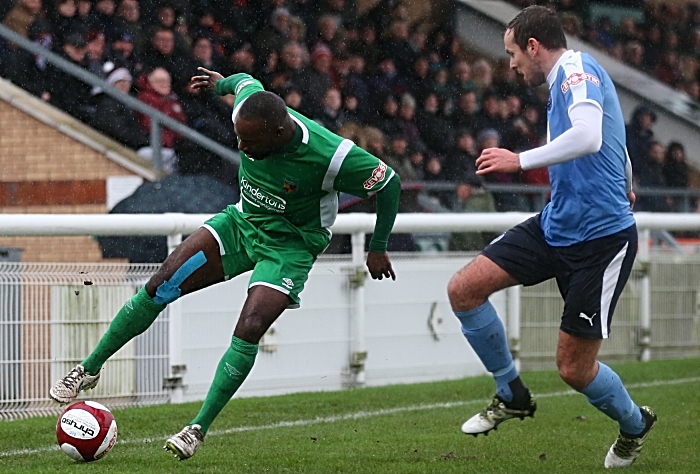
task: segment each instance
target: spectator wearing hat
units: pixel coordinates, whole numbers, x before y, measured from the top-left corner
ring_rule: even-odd
[[[121,0],[117,10],[115,21],[118,29],[122,35],[127,34],[129,35],[136,51],[142,52],[147,43],[140,19],[141,18],[140,7],[138,0]]]
[[[102,91],[96,98],[96,108],[92,125],[97,129],[126,146],[135,150],[149,146],[149,136],[142,128],[134,111]],[[130,71],[126,68],[122,67],[113,69],[107,76],[106,82],[124,94],[129,94],[132,86],[132,77]]]
[[[320,102],[325,91],[333,87],[333,81],[331,75],[332,52],[325,44],[317,44],[311,52],[310,57],[310,66],[306,67],[304,73],[300,79],[300,86],[304,97],[307,104],[315,113],[319,113]]]
[[[46,69],[46,87],[50,95],[50,103],[81,120],[89,122],[95,109],[90,106],[91,92],[91,86],[49,63]],[[77,33],[67,36],[58,55],[79,67],[84,68],[87,49],[87,41]]]

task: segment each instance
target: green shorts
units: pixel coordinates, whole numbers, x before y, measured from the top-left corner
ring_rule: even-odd
[[[300,303],[300,294],[308,277],[309,272],[317,257],[309,252],[299,233],[272,231],[266,231],[265,225],[255,225],[245,219],[244,215],[234,206],[228,206],[225,210],[205,222],[202,226],[211,232],[218,242],[226,280],[253,269],[248,288],[258,285],[263,285],[277,290],[287,295],[291,301],[289,308],[298,308]]]

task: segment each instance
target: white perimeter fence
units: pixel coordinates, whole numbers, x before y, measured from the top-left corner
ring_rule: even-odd
[[[367,280],[364,265],[365,234],[373,231],[373,214],[339,214],[333,233],[352,235],[352,255],[322,256],[314,267],[302,297],[302,309],[285,312],[262,339],[255,368],[237,395],[249,396],[462,378],[486,372],[465,341],[447,302],[446,287],[450,277],[476,254],[418,253],[392,255],[397,282]],[[60,409],[47,400],[49,385],[89,354],[122,304],[144,284],[158,265],[0,263],[0,420],[55,413]],[[219,359],[228,346],[247,289],[247,274],[185,297],[170,305],[150,329],[127,345],[107,363],[98,388],[84,395],[115,407],[203,400]],[[603,344],[602,360],[648,360],[652,357],[680,357],[700,354],[700,254],[650,247],[651,230],[700,230],[700,214],[639,214],[635,215],[640,233],[640,248],[634,271],[616,309],[611,338]],[[491,298],[506,326],[511,348],[518,363],[527,368],[553,368],[559,321],[563,305],[554,281],[528,288],[514,287]],[[166,235],[171,249],[207,219],[207,215],[164,214],[160,215],[0,215],[0,235]],[[523,213],[470,214],[399,214],[393,232],[416,233],[502,231],[531,216]]]

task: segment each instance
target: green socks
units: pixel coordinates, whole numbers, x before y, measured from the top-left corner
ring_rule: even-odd
[[[200,412],[189,425],[197,424],[201,426],[201,432],[205,435],[214,419],[228,402],[246,378],[253,366],[258,349],[258,345],[247,342],[233,336],[231,345],[221,359],[218,366],[212,383]]]
[[[88,373],[93,375],[97,374],[107,359],[115,353],[129,341],[146,330],[155,320],[160,313],[165,309],[166,305],[155,304],[152,299],[147,293],[143,286],[136,295],[129,299],[119,311],[107,330],[92,353],[81,363]]]

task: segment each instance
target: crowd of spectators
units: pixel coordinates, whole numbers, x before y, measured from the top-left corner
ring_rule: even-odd
[[[700,2],[690,1],[684,4],[660,1],[630,0],[619,0],[608,3],[640,11],[641,15],[622,16],[617,22],[609,16],[602,15],[591,17],[590,2],[567,0],[509,0],[521,7],[536,4],[545,5],[559,12],[567,33],[579,37],[629,65],[638,68],[662,82],[686,94],[696,101],[700,101]]]
[[[230,123],[231,100],[192,92],[185,86],[199,65],[227,74],[249,72],[282,97],[287,104],[333,131],[357,141],[396,169],[404,182],[417,181],[460,184],[475,189],[484,184],[475,173],[474,161],[484,146],[504,146],[517,150],[539,145],[545,138],[544,100],[533,91],[524,87],[506,64],[496,64],[470,55],[450,26],[410,21],[406,6],[394,0],[383,0],[360,17],[354,0],[271,0],[253,6],[251,2],[120,0],[17,0],[2,21],[6,26],[105,79],[109,83],[225,145],[237,146]],[[0,45],[0,73],[25,89],[133,148],[147,152],[149,120],[35,56],[8,44]],[[167,165],[181,172],[212,172],[221,176],[222,162],[167,130],[163,132],[164,148],[174,152]],[[497,210],[531,210],[531,203],[499,193],[493,202]],[[464,209],[464,196],[442,190],[433,195],[447,209]],[[494,176],[496,182],[547,182],[547,175],[542,173]]]
[[[288,105],[377,155],[398,172],[403,182],[422,181],[439,207],[457,212],[538,210],[532,195],[484,192],[484,179],[476,174],[475,159],[485,147],[502,146],[517,152],[540,145],[546,140],[546,90],[527,88],[506,61],[494,62],[468,52],[450,24],[436,25],[427,21],[410,22],[407,7],[398,0],[382,0],[370,10],[358,16],[356,0],[266,0],[262,2],[215,0],[20,0],[4,4],[0,17],[7,27],[95,74],[116,87],[224,145],[237,147],[230,121],[232,98],[190,91],[186,84],[199,65],[225,74],[249,72],[282,97]],[[0,38],[0,75],[148,157],[149,117],[133,112],[113,98]],[[653,74],[665,64],[669,45],[675,45],[678,62],[687,65],[698,55],[688,38],[696,31],[691,20],[700,17],[693,8],[682,10],[687,25],[666,12],[661,23],[658,8],[647,9],[648,21],[609,34],[611,50],[634,42],[647,46],[650,34],[656,28],[663,39],[657,49],[648,46],[640,64]],[[640,185],[687,186],[687,172],[681,144],[668,145],[659,174],[649,114],[640,113],[628,126],[628,142]],[[182,173],[209,173],[235,184],[235,168],[171,131],[163,130],[166,169]],[[562,0],[547,3],[561,11],[568,29],[573,21],[589,40],[602,45],[602,30],[579,19],[581,2]],[[501,184],[549,184],[546,168],[515,174],[490,174],[486,179]],[[697,63],[691,73],[686,69],[673,84],[687,88],[689,79],[697,82]],[[662,206],[658,201],[641,207]],[[676,42],[667,40],[674,31]],[[665,204],[674,209],[672,199]]]

